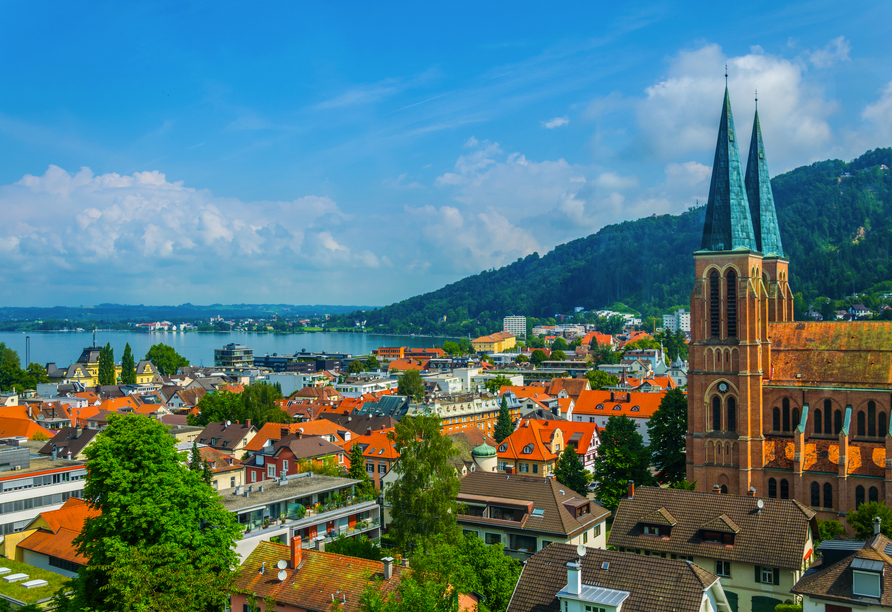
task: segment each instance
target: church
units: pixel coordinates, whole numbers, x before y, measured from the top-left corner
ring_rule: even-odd
[[[687,480],[696,482],[697,490],[775,498],[792,498],[816,510],[821,519],[835,518],[865,502],[881,500],[892,506],[892,324],[884,322],[798,322],[793,320],[793,294],[788,277],[789,261],[783,250],[757,109],[745,173],[741,164],[728,91],[726,86],[700,250],[694,252],[695,276],[691,299],[691,340],[689,351],[687,458]]]

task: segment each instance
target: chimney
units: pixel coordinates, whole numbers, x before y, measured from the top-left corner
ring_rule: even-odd
[[[73,439],[78,439],[81,435],[83,430],[82,425],[78,424],[75,429],[74,435]]]
[[[721,489],[719,484],[715,484],[712,490],[712,493],[716,494],[720,494],[721,493]]]
[[[881,522],[881,518],[878,516],[873,519],[874,535],[879,535],[880,533]]]
[[[386,557],[382,559],[384,566],[384,576],[385,580],[391,580],[393,573],[393,563],[394,559],[391,557]]]
[[[320,552],[325,552],[325,536],[318,536],[315,540],[315,549]]]
[[[291,540],[291,569],[297,569],[302,561],[302,539],[300,535],[294,535]]]
[[[251,427],[251,423],[252,423],[251,419],[247,419],[245,422],[246,425],[249,430]]]
[[[610,392],[611,402],[615,401],[615,391],[612,391]]]
[[[569,594],[574,595],[581,595],[581,570],[579,562],[571,562],[566,563],[568,583],[566,589]]]
[[[366,435],[369,436],[371,435],[372,431],[371,427],[367,428]]]
[[[748,489],[747,494],[748,496],[753,497],[755,496],[756,490],[754,486],[752,486]]]
[[[513,474],[514,472],[514,466],[506,466],[506,473],[509,474]]]
[[[634,499],[635,484],[633,480],[629,480],[627,483],[627,498],[629,499]]]
[[[287,428],[283,427],[281,428],[280,429],[280,436],[283,438],[289,435],[291,431]]]
[[[300,429],[296,434],[297,440],[302,439],[303,435],[303,433]]]

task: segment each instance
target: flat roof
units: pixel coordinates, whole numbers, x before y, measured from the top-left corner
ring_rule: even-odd
[[[292,498],[305,496],[317,492],[346,487],[360,482],[353,479],[312,474],[311,476],[288,477],[283,485],[280,485],[278,480],[268,480],[252,484],[254,491],[249,493],[248,498],[243,495],[236,495],[229,491],[221,496],[221,501],[226,509],[230,511],[238,511],[263,506]],[[259,491],[260,486],[264,487],[264,491]],[[243,487],[242,491],[248,491],[247,487]]]

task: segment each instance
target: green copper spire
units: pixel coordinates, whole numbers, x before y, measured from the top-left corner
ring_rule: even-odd
[[[707,207],[701,250],[714,251],[727,251],[741,249],[758,251],[741,167],[728,90],[726,85],[723,109],[720,123]]]
[[[766,161],[758,114],[756,110],[745,178],[745,185],[758,249],[766,256],[784,257],[772,189]]]

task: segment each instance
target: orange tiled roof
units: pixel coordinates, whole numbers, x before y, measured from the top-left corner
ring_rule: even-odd
[[[26,405],[17,405],[13,406],[0,406],[0,418],[29,419],[28,408]]]
[[[100,511],[92,507],[86,502],[77,498],[69,498],[59,509],[50,511],[43,511],[40,515],[52,531],[56,532],[60,529],[65,528],[70,529],[78,533],[82,530],[85,520],[90,517],[99,516]]]
[[[81,532],[63,528],[56,533],[40,530],[36,531],[17,545],[17,547],[82,565],[87,565],[88,559],[77,552],[73,541]]]
[[[239,394],[244,391],[244,385],[240,384],[225,384],[227,385],[222,385],[217,388],[218,391],[227,391],[232,393]]]
[[[521,421],[517,429],[507,438],[502,443],[498,448],[498,457],[512,460],[523,459],[537,461],[547,461],[556,459],[558,455],[551,452],[551,441],[555,429],[553,422],[528,419]],[[530,448],[531,452],[527,453],[521,452],[526,448]]]
[[[561,390],[566,391],[567,395],[575,401],[583,391],[591,388],[587,378],[557,378],[550,381],[545,387],[547,394],[556,396]]]
[[[503,341],[509,338],[515,337],[514,335],[504,331],[503,331],[485,336],[482,336],[471,341],[471,343],[491,343]]]
[[[136,400],[133,396],[123,396],[125,397],[113,398],[109,398],[101,402],[98,406],[99,410],[104,411],[109,411],[118,412],[123,408],[128,408],[134,410],[138,409],[142,404]]]
[[[561,429],[564,445],[568,445],[575,434],[580,434],[576,448],[578,454],[585,455],[592,444],[593,438],[597,441],[600,430],[596,424],[590,423],[556,420],[543,422],[542,427],[543,431],[552,431],[555,429]]]
[[[74,396],[85,399],[91,404],[98,401],[99,397],[97,393],[90,391],[75,393]]]
[[[72,422],[72,426],[76,426],[78,421],[82,422],[94,416],[100,412],[99,408],[93,405],[89,405],[82,408],[77,408],[71,407],[69,411],[71,415]]]
[[[400,359],[389,362],[388,366],[389,370],[396,370],[400,371],[417,370],[419,371],[428,369],[429,360],[418,359],[412,358],[414,359]]]
[[[650,418],[657,410],[665,392],[628,392],[630,396],[630,401],[624,401],[627,392],[596,391],[591,390],[581,392],[574,409],[574,414],[614,416],[623,415],[634,418]],[[614,399],[611,399],[611,393],[614,393]]]
[[[334,437],[333,445],[343,446],[345,441],[339,433],[344,428],[338,428],[333,422],[323,419],[305,422],[284,424],[276,423],[266,423],[246,446],[244,450],[255,452],[261,450],[269,439],[281,440],[282,436],[282,430],[286,429],[292,434],[299,432],[309,436],[326,436],[330,435]]]
[[[346,442],[343,447],[349,457],[350,451],[355,444],[363,444],[368,445],[362,455],[367,458],[390,459],[397,459],[399,455],[393,446],[393,442],[388,437],[388,432],[394,431],[394,428],[387,428],[354,438]]]
[[[0,417],[0,437],[25,437],[29,439],[38,433],[42,433],[52,439],[53,434],[49,431],[36,423],[27,419],[16,418]]]
[[[552,396],[547,393],[545,387],[537,385],[521,386],[514,386],[507,385],[500,387],[499,392],[500,396],[509,391],[514,393],[515,396],[519,398],[527,398],[532,399],[538,402],[552,399]]]

